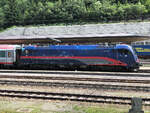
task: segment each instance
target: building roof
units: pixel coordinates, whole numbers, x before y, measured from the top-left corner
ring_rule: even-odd
[[[83,42],[87,43],[88,42],[129,42],[144,40],[145,40],[150,38],[150,22],[141,22],[137,23],[129,23],[101,24],[78,25],[58,26],[50,26],[30,27],[18,27],[6,30],[6,31],[0,33],[0,43],[11,43],[15,44],[16,43],[43,43],[47,42],[48,43],[55,42],[59,42],[66,43],[66,42],[70,43],[74,43],[79,42],[79,43]]]

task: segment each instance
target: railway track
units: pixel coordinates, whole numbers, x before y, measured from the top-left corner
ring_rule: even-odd
[[[85,77],[81,78],[83,77],[64,77],[48,76],[35,76],[37,75],[33,76],[20,76],[16,75],[18,76],[14,75],[0,75],[0,78],[4,78],[17,79],[26,79],[27,81],[27,79],[31,80],[29,79],[34,80],[32,79],[39,80],[53,80],[68,81],[82,81],[97,82],[111,82],[126,83],[139,83],[146,84],[150,84],[150,80],[145,80],[129,79],[130,78],[126,79],[121,79],[115,78],[117,79],[113,79],[109,78],[111,79],[105,78],[97,78],[93,77],[95,78]]]
[[[150,90],[150,76],[149,74],[145,74],[143,75],[134,73],[127,74],[123,73],[119,74],[119,73],[112,74],[108,73],[86,72],[80,73],[82,72],[64,72],[60,71],[58,72],[44,71],[44,74],[41,74],[41,70],[36,72],[31,70],[30,71],[28,70],[25,72],[24,70],[12,71],[8,70],[4,70],[3,73],[1,71],[0,78],[1,78],[0,83],[2,85],[16,85],[21,86],[19,85],[26,86],[38,86],[57,87],[76,88],[86,88],[91,89],[89,88],[97,89],[101,89],[120,90],[138,91],[149,92]],[[136,83],[138,85],[132,85]],[[82,75],[86,75],[87,76],[82,76]],[[68,74],[66,77],[66,73]],[[88,75],[85,74],[89,73],[88,74]],[[128,78],[125,77],[129,76],[128,77]],[[136,78],[136,79],[134,78],[135,76]],[[39,72],[40,72],[40,74],[38,73]]]
[[[122,90],[133,91],[150,92],[150,78],[149,80],[150,74],[148,73],[113,73],[101,72],[103,73],[95,72],[75,72],[75,70],[72,74],[72,71],[67,72],[67,71],[37,71],[33,70],[35,71],[26,70],[28,71],[20,70],[15,70],[11,71],[5,70],[0,70],[1,74],[0,75],[0,84],[3,85],[27,86],[40,86],[51,87],[76,88],[91,89],[95,89],[100,90],[98,89],[107,90]],[[0,96],[3,97],[8,97],[15,98],[13,97],[22,98],[26,98],[30,99],[31,98],[35,99],[58,100],[68,100],[73,101],[90,102],[103,103],[124,104],[131,104],[131,97],[122,97],[112,96],[92,95],[77,94],[63,93],[42,92],[34,91],[27,91],[7,90],[0,90]],[[148,106],[150,106],[150,98],[143,98],[143,105]],[[138,84],[146,84],[144,85],[130,85],[135,83]],[[112,84],[114,83],[119,83],[116,85]],[[134,77],[139,78],[137,79],[133,79]],[[120,78],[115,78],[116,76]],[[141,77],[145,79],[140,79]],[[121,84],[123,83],[127,85],[125,85]],[[102,77],[102,76],[106,76],[107,77]]]
[[[122,85],[114,85],[100,84],[92,83],[94,84],[86,83],[76,83],[60,82],[45,82],[29,81],[22,81],[6,80],[0,80],[0,84],[3,85],[15,85],[22,86],[20,85],[25,86],[40,86],[55,87],[71,88],[76,88],[91,89],[97,89],[112,90],[120,90],[135,91],[150,92],[150,86],[138,86]]]
[[[122,77],[120,76],[131,77],[131,76],[138,77],[150,77],[150,73],[146,73],[142,72],[143,73],[137,73],[121,72],[104,72],[88,71],[59,71],[55,70],[57,71],[53,71],[37,70],[0,70],[0,75],[4,74],[8,74],[8,73],[16,75],[14,74],[46,74],[44,75],[48,74],[52,74],[50,75],[55,74],[64,75],[68,76],[66,75],[74,75],[79,76],[77,75],[84,76],[90,75],[95,76],[102,76],[100,75],[109,76],[118,76]]]
[[[51,100],[64,100],[75,101],[88,102],[103,103],[120,104],[127,104],[131,105],[131,99],[133,98],[127,97],[122,97],[110,96],[94,95],[79,94],[63,93],[55,93],[47,92],[31,91],[25,91],[9,90],[0,90],[0,96],[15,98],[17,97],[18,98],[36,99]],[[150,106],[150,98],[142,98],[143,102],[143,105],[148,106]]]

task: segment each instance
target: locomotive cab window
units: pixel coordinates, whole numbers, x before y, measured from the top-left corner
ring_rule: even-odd
[[[0,51],[0,57],[6,57],[6,52],[4,51]]]
[[[125,49],[118,49],[118,53],[121,55],[126,56],[131,55],[131,52],[129,50]]]

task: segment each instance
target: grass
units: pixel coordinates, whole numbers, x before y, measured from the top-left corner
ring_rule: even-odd
[[[0,113],[20,113],[22,112],[17,112],[13,110],[0,110]]]
[[[51,102],[45,101],[27,100],[0,100],[0,113],[127,113],[128,109],[128,107],[119,108],[115,106],[108,106],[101,104],[100,106],[99,104],[97,105],[89,103],[80,103],[67,101]]]
[[[122,105],[104,104],[88,103],[65,101],[48,101],[24,99],[20,99],[0,98],[0,113],[128,113],[128,112],[131,107],[132,106]],[[144,106],[143,111],[144,109],[144,113],[150,113],[150,108],[145,108]]]
[[[28,103],[27,101],[23,102],[14,101],[12,102],[3,102],[6,104],[1,105],[2,100],[1,102],[0,100],[0,113],[128,113],[128,112],[130,108],[129,106],[112,105],[98,104],[94,105],[89,103],[80,103],[62,102],[64,101],[60,102],[54,103],[53,102],[50,104],[48,104],[49,102],[46,102],[46,103],[42,101],[43,102],[39,102],[33,101]],[[45,111],[42,107],[44,103],[45,104],[47,103],[47,109]],[[50,108],[52,107],[52,103],[54,104],[53,105],[57,104],[55,110]],[[150,111],[146,111],[145,109],[144,113],[150,113]],[[16,106],[14,103],[18,103],[17,104]],[[18,105],[19,102],[21,104],[19,105]],[[60,108],[62,109],[64,110],[60,110]],[[64,108],[61,108],[62,107]]]
[[[115,107],[107,106],[93,106],[87,107],[75,106],[75,109],[74,107],[75,111],[83,111],[83,113],[127,113],[128,111],[128,109],[126,108],[124,109]]]

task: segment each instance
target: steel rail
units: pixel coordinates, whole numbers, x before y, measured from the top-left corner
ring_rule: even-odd
[[[24,98],[31,99],[31,98],[36,99],[53,100],[63,100],[76,101],[87,102],[102,103],[119,104],[127,104],[131,105],[131,99],[133,98],[129,97],[124,97],[110,96],[94,95],[79,94],[63,93],[57,93],[47,92],[31,91],[24,91],[8,90],[0,90],[0,96],[7,97],[15,98],[14,97],[20,98]],[[148,106],[150,106],[150,98],[142,98],[143,102],[143,105]]]
[[[126,79],[119,79],[121,78],[113,79],[114,78],[110,79],[112,78],[109,79],[105,78],[107,79],[103,78],[98,78],[94,77],[96,78],[86,77],[56,77],[52,76],[54,77],[48,76],[35,76],[37,75],[31,76],[26,76],[22,75],[24,76],[9,75],[0,75],[0,78],[4,78],[17,79],[30,79],[34,80],[32,79],[38,80],[36,79],[43,80],[61,80],[65,81],[63,80],[78,81],[85,81],[100,82],[111,82],[126,83],[139,83],[146,84],[150,84],[150,80],[138,80],[128,79],[130,78]]]
[[[54,75],[52,74],[59,75],[67,75],[65,76],[69,75],[73,75],[88,76],[86,75],[91,76],[95,76],[93,75],[98,76],[112,76],[127,77],[132,77],[130,76],[135,77],[150,77],[150,74],[148,73],[131,73],[123,72],[125,73],[115,72],[94,72],[90,71],[92,72],[80,71],[75,72],[77,71],[39,71],[41,72],[37,71],[29,70],[28,71],[24,70],[16,70],[18,71],[14,70],[13,71],[9,70],[5,70],[5,71],[0,70],[0,76],[2,76],[4,74],[8,74],[8,73],[16,75],[14,74],[46,74],[44,75],[49,74],[50,74]]]
[[[17,85],[21,86],[19,85],[26,86],[40,86],[55,87],[59,87],[74,88],[78,88],[91,89],[89,88],[94,89],[98,89],[113,90],[121,90],[136,91],[150,92],[150,87],[148,86],[137,86],[121,85],[112,85],[100,84],[92,83],[94,84],[82,83],[76,83],[60,82],[47,82],[31,81],[23,81],[7,80],[0,80],[0,84],[3,85]]]

